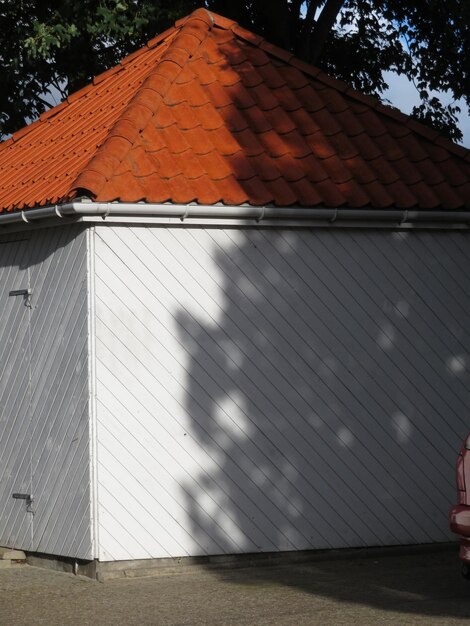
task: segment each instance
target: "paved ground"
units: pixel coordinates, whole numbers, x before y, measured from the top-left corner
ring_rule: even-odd
[[[232,570],[209,570],[194,567],[192,570],[146,578],[117,580],[100,583],[81,577],[39,569],[26,565],[0,571],[0,625],[49,626],[72,624],[100,626],[201,625],[229,624],[234,625],[342,625],[411,624],[442,625],[467,624],[470,617],[470,583],[461,578],[456,549],[422,554],[366,556],[334,561],[320,561],[277,567],[261,567]]]

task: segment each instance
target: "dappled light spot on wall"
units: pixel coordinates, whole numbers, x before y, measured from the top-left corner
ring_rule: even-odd
[[[320,363],[318,368],[318,372],[320,376],[334,376],[338,368],[338,361],[331,355],[324,358]]]
[[[250,298],[256,298],[257,294],[259,296],[258,291],[253,283],[245,276],[241,276],[237,282],[237,285],[240,290]]]
[[[398,242],[405,242],[405,240],[409,237],[410,233],[406,231],[396,231],[392,233],[392,238],[396,240]]]
[[[198,503],[202,510],[208,515],[213,516],[218,514],[219,510],[219,506],[211,495],[205,491],[201,491],[198,496]]]
[[[354,443],[355,437],[351,430],[344,426],[339,428],[336,434],[339,442],[341,446],[347,448],[351,447]]]
[[[408,443],[411,438],[412,434],[413,428],[412,424],[409,418],[401,412],[397,412],[391,417],[392,422],[392,426],[395,432],[396,439],[398,443],[403,444]]]
[[[258,332],[254,334],[254,340],[256,345],[260,347],[264,347],[268,344],[268,340],[262,332]]]
[[[226,365],[229,370],[235,370],[241,367],[243,363],[244,357],[242,352],[235,342],[229,339],[222,339],[220,344],[225,354]]]
[[[410,305],[407,301],[403,300],[399,300],[395,305],[396,312],[397,316],[406,318],[409,316],[410,312]]]
[[[323,421],[318,414],[312,412],[312,413],[309,414],[307,419],[308,423],[316,429],[320,429],[323,425]]]
[[[266,473],[259,467],[255,465],[253,465],[250,478],[251,478],[254,483],[259,487],[263,487],[264,486],[268,483],[268,479]]]
[[[265,276],[269,282],[273,285],[277,285],[280,281],[280,275],[278,271],[274,268],[272,267],[268,267],[265,271]]]
[[[230,434],[240,437],[248,437],[254,434],[254,429],[244,410],[244,399],[241,393],[232,390],[230,397],[226,396],[219,399],[217,407],[214,412],[216,419],[222,430]]]
[[[279,252],[284,253],[282,254],[288,253],[293,251],[291,250],[296,248],[298,241],[298,237],[296,233],[291,232],[287,232],[280,236],[274,240],[274,243]]]
[[[449,371],[455,375],[461,375],[465,372],[466,368],[466,356],[461,354],[459,355],[452,355],[447,359],[446,364]]]
[[[378,345],[384,350],[389,351],[393,346],[394,342],[396,333],[393,327],[390,323],[383,323],[379,332],[376,340]]]

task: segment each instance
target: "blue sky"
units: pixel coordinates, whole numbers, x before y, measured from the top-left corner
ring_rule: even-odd
[[[399,76],[391,72],[385,72],[385,79],[390,88],[384,95],[392,104],[406,114],[410,113],[414,105],[419,105],[419,97],[416,89],[412,83],[404,76]],[[462,111],[459,117],[459,126],[464,136],[462,141],[463,145],[470,148],[470,117],[466,106],[464,102],[459,104]],[[438,97],[441,97],[446,104],[452,102],[451,96],[442,98],[443,95],[435,92]]]

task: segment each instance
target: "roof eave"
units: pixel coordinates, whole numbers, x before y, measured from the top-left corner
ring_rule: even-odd
[[[304,207],[297,206],[285,207],[243,205],[245,206],[203,205],[192,204],[186,205],[149,203],[97,202],[80,200],[38,208],[0,214],[0,228],[19,224],[23,227],[45,225],[44,220],[60,223],[80,220],[106,222],[117,221],[129,223],[135,221],[139,223],[151,222],[160,219],[166,223],[171,220],[181,223],[194,223],[215,220],[219,223],[227,223],[236,221],[254,225],[261,224],[312,226],[316,225],[337,226],[408,228],[413,227],[470,228],[470,211],[438,210],[377,209],[371,208],[356,209],[352,208]]]

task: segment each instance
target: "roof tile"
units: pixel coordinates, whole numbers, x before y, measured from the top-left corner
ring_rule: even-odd
[[[313,183],[320,182],[327,179],[329,175],[323,165],[323,160],[318,158],[313,154],[311,154],[304,158],[298,160],[301,164],[305,171],[308,179]]]
[[[238,66],[248,60],[247,54],[246,54],[244,49],[233,39],[222,44],[218,44],[221,52],[225,58],[227,62],[234,70],[234,71],[238,71]]]
[[[233,33],[231,29],[227,30],[223,29],[216,28],[212,30],[212,36],[217,44],[218,45],[225,44],[235,40],[236,38],[235,34]]]
[[[195,194],[195,201],[201,204],[206,204],[211,205],[222,201],[223,195],[215,181],[212,181],[209,176],[205,175],[193,180],[192,184]]]
[[[199,79],[199,83],[203,86],[209,85],[212,83],[217,82],[216,68],[214,66],[210,66],[206,63],[199,57],[195,59],[192,59],[190,64],[191,70],[197,77]]]
[[[191,116],[199,123],[195,125],[201,125],[204,130],[213,130],[221,128],[225,125],[224,121],[215,107],[211,104],[207,104],[200,107],[188,107],[191,112]],[[181,121],[179,121],[179,127],[184,128]],[[186,116],[182,115],[183,120]]]
[[[173,105],[180,101],[187,102],[190,106],[197,107],[201,106],[210,102],[209,92],[207,88],[203,89],[195,79],[192,83],[186,84],[174,85],[165,99],[165,103],[167,102],[167,98],[170,98],[169,105]]]
[[[228,205],[238,205],[246,203],[250,201],[251,203],[251,197],[245,188],[244,183],[239,183],[232,175],[219,181],[214,181],[221,197],[221,201]]]
[[[274,160],[265,153],[251,158],[251,164],[252,168],[256,171],[259,177],[263,182],[276,180],[281,177],[281,173],[276,166],[276,161]]]
[[[237,108],[233,104],[219,109],[219,113],[223,119],[225,124],[226,128],[233,133],[243,130],[248,128],[248,122],[241,114]]]
[[[298,202],[298,195],[295,189],[280,177],[279,178],[266,182],[265,183],[266,188],[271,192],[276,205],[286,207],[294,204]]]
[[[156,146],[166,147],[174,154],[179,154],[191,150],[191,146],[187,140],[187,133],[179,129],[175,124],[159,131],[161,139]],[[144,145],[143,138],[140,143]],[[152,153],[151,146],[148,151]]]
[[[227,91],[231,97],[233,103],[238,109],[242,110],[250,108],[256,105],[255,101],[247,89],[241,84],[237,84],[237,85],[226,87]]]
[[[346,199],[342,193],[338,185],[333,184],[332,180],[326,179],[326,180],[318,182],[315,187],[322,199],[323,204],[329,207],[338,207],[342,206],[346,204]]]
[[[364,132],[358,135],[351,137],[351,143],[356,146],[361,156],[364,160],[369,161],[378,158],[382,153],[378,144],[374,141]],[[337,136],[331,138],[332,145]]]
[[[406,158],[404,158],[393,162],[394,168],[397,172],[401,181],[407,185],[412,185],[422,180],[423,180],[423,175],[419,170],[416,164],[411,162]]]
[[[170,201],[172,193],[167,180],[162,178],[158,175],[149,176],[139,179],[139,185],[142,190],[142,199],[148,202],[153,202],[157,201],[162,203]],[[104,201],[108,196],[103,196],[96,199]],[[158,198],[158,200],[154,199]]]
[[[108,180],[101,190],[96,195],[96,199],[100,201],[105,199],[109,201],[113,201],[118,200],[124,196],[128,199],[127,202],[138,202],[145,199],[145,193],[140,184],[140,179],[136,178],[131,172],[126,172],[110,181]]]
[[[378,209],[384,208],[383,209],[392,207],[394,204],[393,198],[390,195],[387,190],[383,185],[376,181],[371,182],[363,185],[363,189],[370,199],[370,205]],[[411,208],[415,202],[413,197],[413,204],[408,205],[401,208]]]
[[[202,166],[211,179],[215,181],[223,179],[227,177],[233,173],[228,163],[217,151],[214,150],[206,154],[199,155],[199,160]]]
[[[306,207],[314,207],[322,204],[323,200],[315,186],[311,184],[312,183],[305,178],[299,179],[301,180],[290,182],[291,186],[296,194],[300,205]]]
[[[217,129],[216,129],[210,133],[210,137],[212,142],[219,154],[224,155],[232,155],[238,152],[241,152],[241,147],[234,137],[234,135],[225,127],[223,126]]]
[[[308,114],[315,113],[320,110],[325,108],[326,104],[322,98],[319,92],[315,91],[311,84],[307,86],[297,90],[294,92],[296,100],[301,104],[300,108]]]
[[[438,163],[437,163],[434,169],[438,169],[442,177],[452,186],[461,186],[468,182],[469,180],[468,170],[465,174],[464,167],[459,166],[459,164],[450,159],[448,159]]]
[[[290,182],[299,180],[305,177],[308,171],[309,163],[306,159],[295,159],[288,153],[274,159],[278,170],[282,173],[282,177],[287,181]]]
[[[232,102],[225,89],[220,83],[217,81],[210,84],[205,87],[210,99],[212,106],[218,108],[226,106],[232,103]]]
[[[258,107],[265,112],[274,109],[279,106],[279,102],[275,97],[270,89],[264,84],[261,84],[254,87],[250,88],[250,93],[254,98]]]
[[[302,104],[297,98],[293,91],[286,85],[279,88],[273,90],[273,94],[284,109],[285,111],[289,112],[298,110],[302,108]]]
[[[264,65],[257,68],[257,71],[265,85],[270,89],[276,89],[283,86],[287,84],[283,76],[279,72],[277,68],[273,64],[269,63]]]
[[[325,108],[318,111],[315,116],[315,120],[322,132],[326,136],[330,136],[342,133],[342,128],[335,117]]]
[[[167,180],[176,177],[182,173],[182,169],[180,164],[180,160],[174,157],[167,148],[149,155],[153,163],[153,173],[158,174],[163,179]]]
[[[242,148],[246,156],[255,156],[261,154],[265,152],[265,148],[260,142],[257,136],[256,137],[249,127],[247,129],[234,133],[235,138]],[[286,153],[287,149],[283,146],[285,151],[281,153]]]
[[[349,170],[356,181],[361,184],[370,183],[374,180],[377,180],[377,173],[373,171],[365,161],[360,157],[356,157],[342,160],[345,167]]]
[[[242,181],[250,179],[256,176],[257,172],[253,169],[252,162],[256,159],[253,157],[246,157],[243,152],[240,151],[226,157],[225,158],[230,167],[234,177],[238,181]]]
[[[268,110],[264,110],[264,115],[271,125],[271,127],[276,129],[277,132],[281,135],[291,132],[297,128],[298,128],[298,125],[292,116],[288,115],[280,106],[277,106]]]
[[[324,136],[322,132],[318,132],[308,136],[305,139],[314,155],[321,159],[325,159],[333,156],[337,153],[335,149],[328,139]]]
[[[444,180],[444,176],[442,171],[442,167],[438,167],[429,159],[425,159],[417,162],[414,166],[421,174],[421,181],[426,183],[431,186],[433,186],[443,181]]]
[[[198,127],[193,129],[184,131],[183,135],[185,139],[190,145],[193,152],[197,155],[203,155],[208,153],[212,151],[214,147],[207,132],[202,129],[202,127]]]
[[[416,187],[405,185],[400,179],[392,184],[385,187],[387,191],[392,197],[394,202],[394,206],[400,209],[408,209],[413,207],[416,203],[416,196],[413,191],[410,191]]]
[[[187,204],[197,200],[196,193],[194,187],[189,180],[185,178],[183,174],[182,174],[168,180],[168,185],[171,191],[171,199],[174,204]]]
[[[243,182],[243,188],[248,198],[250,198],[250,203],[256,206],[271,204],[275,202],[275,197],[272,191],[269,190],[261,179],[255,177],[251,179]]]
[[[377,173],[377,177],[378,181],[385,185],[391,184],[399,180],[399,175],[395,169],[393,168],[393,164],[391,164],[382,156],[380,156],[375,159],[369,161],[368,166],[372,169]]]
[[[416,196],[417,200],[417,204],[423,209],[436,209],[440,204],[439,199],[434,193],[430,187],[422,182],[419,182],[414,185],[410,186],[410,191]]]
[[[350,181],[353,177],[352,172],[347,168],[342,160],[335,154],[330,157],[322,160],[322,165],[328,174],[329,178],[335,183],[340,184]]]
[[[433,190],[434,194],[438,197],[441,203],[446,205],[448,209],[455,210],[464,208],[463,204],[462,199],[446,181],[445,181],[433,186]]]
[[[368,195],[360,185],[355,181],[355,180],[351,179],[349,180],[338,184],[338,187],[342,194],[346,199],[347,205],[353,208],[360,208],[369,205],[370,199]]]
[[[237,67],[237,72],[242,82],[245,87],[254,87],[263,83],[263,79],[261,74],[258,71],[249,61],[243,63]]]

